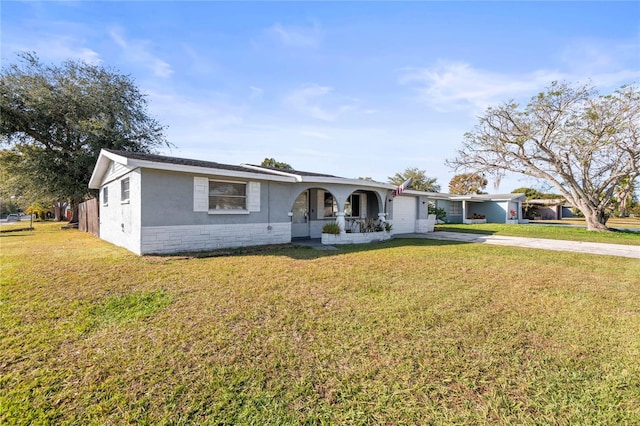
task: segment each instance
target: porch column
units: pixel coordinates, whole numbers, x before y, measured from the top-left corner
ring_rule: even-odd
[[[341,231],[341,233],[346,233],[345,213],[342,211],[340,211],[336,213],[336,221],[340,227]]]
[[[462,200],[462,215],[463,222],[464,224],[464,220],[467,218],[466,209],[466,200]]]

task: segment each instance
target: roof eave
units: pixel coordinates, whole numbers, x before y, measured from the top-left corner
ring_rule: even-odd
[[[102,149],[101,149],[95,166],[88,185],[89,189],[99,189],[102,183],[102,179],[108,168],[111,161],[120,163],[124,165],[128,165],[127,158]]]

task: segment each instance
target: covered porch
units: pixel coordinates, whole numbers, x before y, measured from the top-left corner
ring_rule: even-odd
[[[382,230],[386,221],[386,215],[384,201],[387,195],[387,189],[383,189],[337,185],[326,185],[321,187],[311,187],[302,189],[297,195],[292,204],[290,215],[292,219],[292,238],[321,238],[324,224],[336,222],[340,228],[340,234],[368,234]]]

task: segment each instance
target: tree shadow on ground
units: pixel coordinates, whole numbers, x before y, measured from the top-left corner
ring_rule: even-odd
[[[464,225],[460,225],[459,227],[451,227],[449,226],[445,228],[439,229],[436,226],[436,232],[442,231],[445,232],[450,232],[467,233],[487,235],[491,235],[495,234],[495,231],[487,230],[480,229],[470,228]]]
[[[218,257],[241,256],[284,256],[299,260],[310,260],[347,254],[372,251],[402,247],[432,247],[468,244],[471,242],[438,240],[425,238],[407,238],[399,237],[387,241],[364,244],[336,245],[334,249],[319,249],[305,245],[293,243],[274,245],[244,247],[240,248],[171,254],[151,255],[145,255],[144,258],[159,260],[185,260]]]

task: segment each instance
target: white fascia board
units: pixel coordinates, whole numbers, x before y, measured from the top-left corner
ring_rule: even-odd
[[[89,189],[99,189],[102,183],[102,179],[108,168],[111,161],[117,162],[124,165],[127,165],[127,158],[112,153],[101,149],[100,153],[88,185]]]
[[[523,194],[491,194],[487,195],[480,196],[474,197],[479,200],[492,201],[511,201],[522,198],[527,197]]]
[[[390,184],[372,181],[334,177],[310,176],[301,176],[303,182],[309,183],[328,184],[337,184],[357,186],[364,187],[368,187],[380,189],[392,190],[397,187]]]
[[[277,175],[290,177],[294,179],[298,182],[302,182],[302,176],[282,170],[276,170],[265,168],[258,166],[247,164],[241,164],[241,166],[250,169],[264,172]]]
[[[493,195],[491,194],[485,194],[481,195],[479,194],[477,195],[457,195],[449,197],[452,200],[463,200],[480,202],[485,201],[511,201],[524,198],[524,194],[520,195],[510,194],[497,194]]]
[[[450,200],[451,198],[450,194],[438,193],[430,192],[426,192],[422,194],[422,195],[430,199],[446,200]]]
[[[422,191],[409,189],[410,190],[404,190],[400,196],[405,195],[409,195],[422,196],[431,199],[451,200],[453,198],[450,194],[435,192]],[[395,189],[397,187],[392,185],[391,189]]]
[[[400,195],[400,196],[405,195],[425,196],[427,197],[431,194],[436,194],[434,193],[429,193],[425,191],[423,191],[408,189],[410,190],[404,190]],[[392,189],[394,189],[397,187],[395,186],[394,185]]]
[[[295,182],[295,178],[283,176],[272,176],[261,173],[242,172],[231,170],[206,167],[185,165],[150,161],[146,160],[128,159],[128,165],[139,168],[145,168],[170,171],[192,173],[206,175],[210,175],[258,180],[268,181],[289,182]]]
[[[101,183],[102,177],[107,170],[109,165],[109,159],[104,158],[101,153],[92,173],[88,186],[91,189],[99,189]]]

